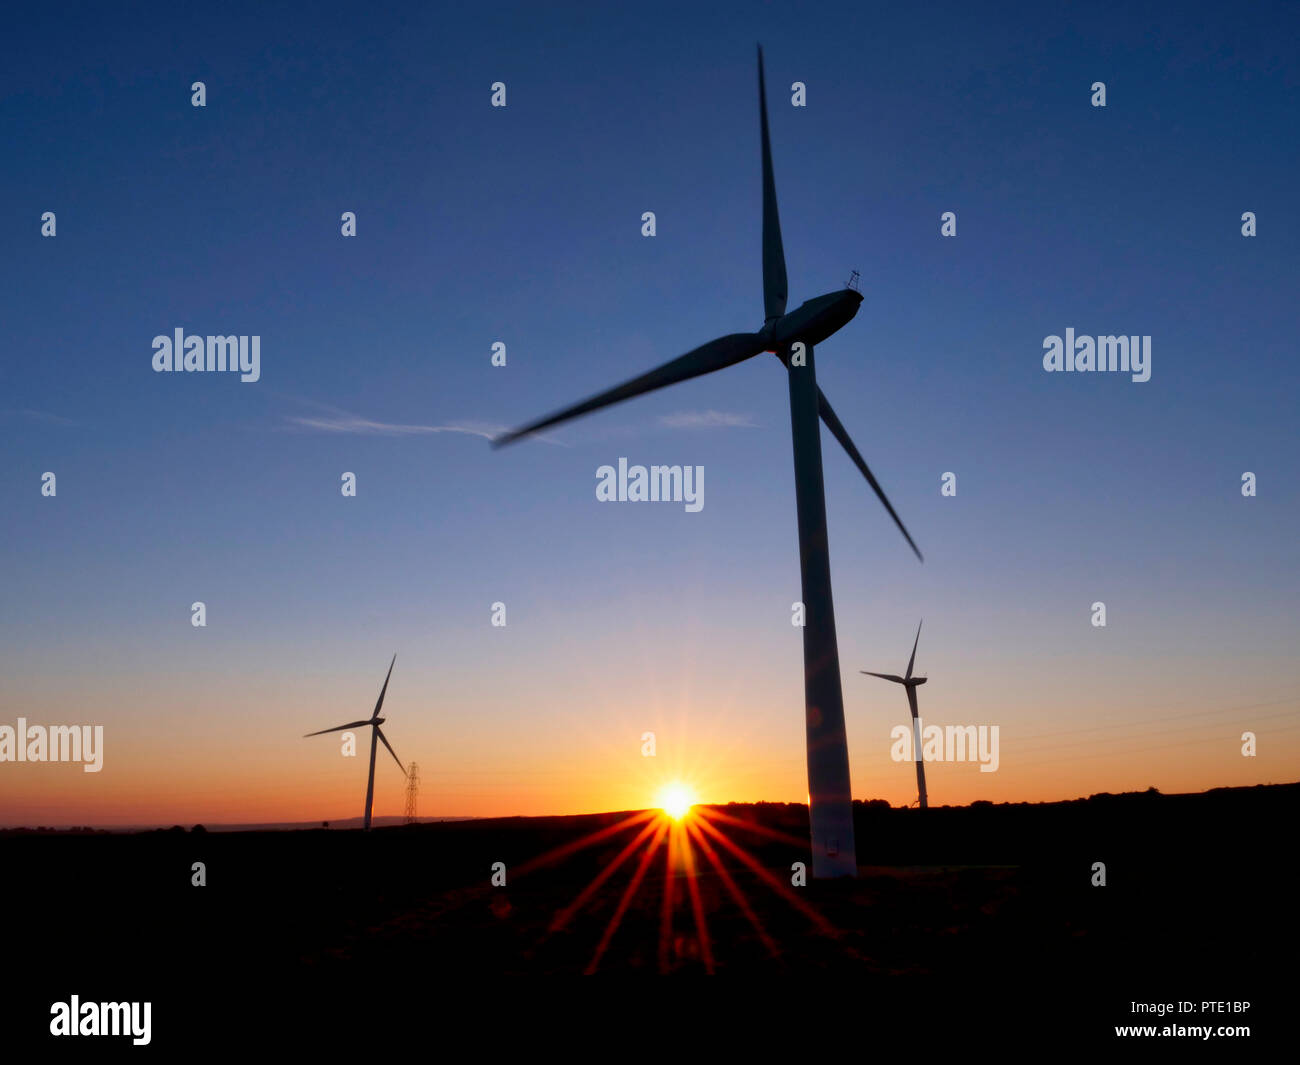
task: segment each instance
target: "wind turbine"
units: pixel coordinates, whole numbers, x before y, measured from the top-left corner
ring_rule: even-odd
[[[368,831],[371,827],[376,755],[376,736],[389,751],[405,776],[406,772],[400,760],[384,735],[380,726],[386,721],[380,714],[395,659],[394,655],[373,713],[370,719],[354,721],[343,725],[308,734],[303,738],[371,725],[371,738],[368,781],[365,805],[364,830]]]
[[[921,625],[918,623],[918,630],[905,678],[890,674],[876,673],[864,670],[859,672],[905,685],[913,723],[913,744],[920,808],[927,808],[928,802],[921,745],[916,688],[927,681],[926,677],[913,677],[913,669]]]
[[[828,338],[855,317],[863,297],[851,288],[816,297],[786,314],[787,280],[771,157],[761,46],[758,55],[762,182],[762,262],[765,320],[759,332],[735,333],[718,338],[628,382],[495,439],[494,447],[627,399],[732,366],[766,351],[775,354],[788,371],[803,602],[805,606],[804,653],[807,753],[813,872],[816,877],[857,875],[848,756],[828,554],[819,417],[858,467],[920,559],[920,552],[815,381],[814,346]]]

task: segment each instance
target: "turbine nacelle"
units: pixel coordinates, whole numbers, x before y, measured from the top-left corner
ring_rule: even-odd
[[[796,342],[811,346],[819,344],[834,334],[855,317],[863,299],[861,293],[850,289],[842,289],[806,301],[793,311],[764,325],[764,333],[770,340],[772,347],[768,349],[780,354],[783,349]]]

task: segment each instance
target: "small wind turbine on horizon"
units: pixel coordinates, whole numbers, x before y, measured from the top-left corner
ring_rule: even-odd
[[[775,354],[788,371],[802,591],[805,614],[803,634],[807,755],[813,875],[817,877],[856,876],[857,871],[848,752],[830,575],[819,418],[848,453],[917,555],[921,553],[818,386],[814,366],[814,346],[829,338],[856,315],[863,297],[851,287],[810,299],[787,315],[787,277],[775,189],[766,104],[762,48],[758,52],[762,187],[762,264],[765,319],[760,331],[722,336],[632,380],[493,440],[495,447],[622,401],[735,365],[767,351]]]
[[[407,772],[380,727],[386,720],[380,713],[395,660],[394,655],[371,718],[357,721],[307,734],[304,738],[371,725],[371,738],[368,781],[365,804],[364,821],[364,830],[368,831],[371,827],[376,755],[376,737],[387,748],[405,777]]]
[[[928,808],[928,802],[920,738],[918,705],[916,688],[927,681],[927,677],[913,677],[913,670],[921,626],[920,622],[905,677],[862,670],[861,673],[905,685],[913,724],[913,744],[920,808]]]

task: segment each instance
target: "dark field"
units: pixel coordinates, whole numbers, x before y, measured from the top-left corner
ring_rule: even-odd
[[[1057,804],[916,809],[856,808],[860,879],[790,888],[791,864],[806,858],[796,845],[720,819],[711,822],[782,886],[780,890],[715,840],[712,848],[763,929],[757,930],[721,875],[696,847],[698,901],[708,940],[698,934],[689,877],[666,877],[667,851],[660,847],[599,959],[598,975],[715,973],[751,982],[834,980],[879,1005],[917,992],[945,1008],[994,999],[1007,1025],[1059,1016],[1084,1038],[1096,1038],[1112,1025],[1143,1022],[1129,1011],[1129,1001],[1253,1000],[1247,1024],[1281,1024],[1268,987],[1296,958],[1296,826],[1300,784],[1171,796],[1136,794]],[[0,1014],[7,1035],[41,1038],[55,998],[153,1001],[155,1046],[189,1045],[224,1000],[255,1012],[300,1000],[319,1005],[355,994],[454,994],[476,988],[519,988],[503,978],[577,975],[589,968],[646,847],[642,844],[559,929],[554,920],[603,872],[646,823],[630,826],[546,865],[535,858],[630,816],[606,815],[448,822],[376,830],[213,833],[171,830],[130,834],[0,833],[7,973],[14,978]],[[808,832],[804,806],[763,805],[710,808],[795,838]],[[508,886],[489,886],[493,862],[506,863]],[[206,862],[207,887],[190,886],[194,861]],[[1092,862],[1105,862],[1107,886],[1092,887]]]

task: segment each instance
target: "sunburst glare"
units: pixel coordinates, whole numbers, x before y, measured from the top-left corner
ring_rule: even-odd
[[[664,786],[660,791],[656,801],[660,808],[675,821],[682,821],[690,811],[695,802],[695,798],[688,787],[683,783],[675,781]]]

